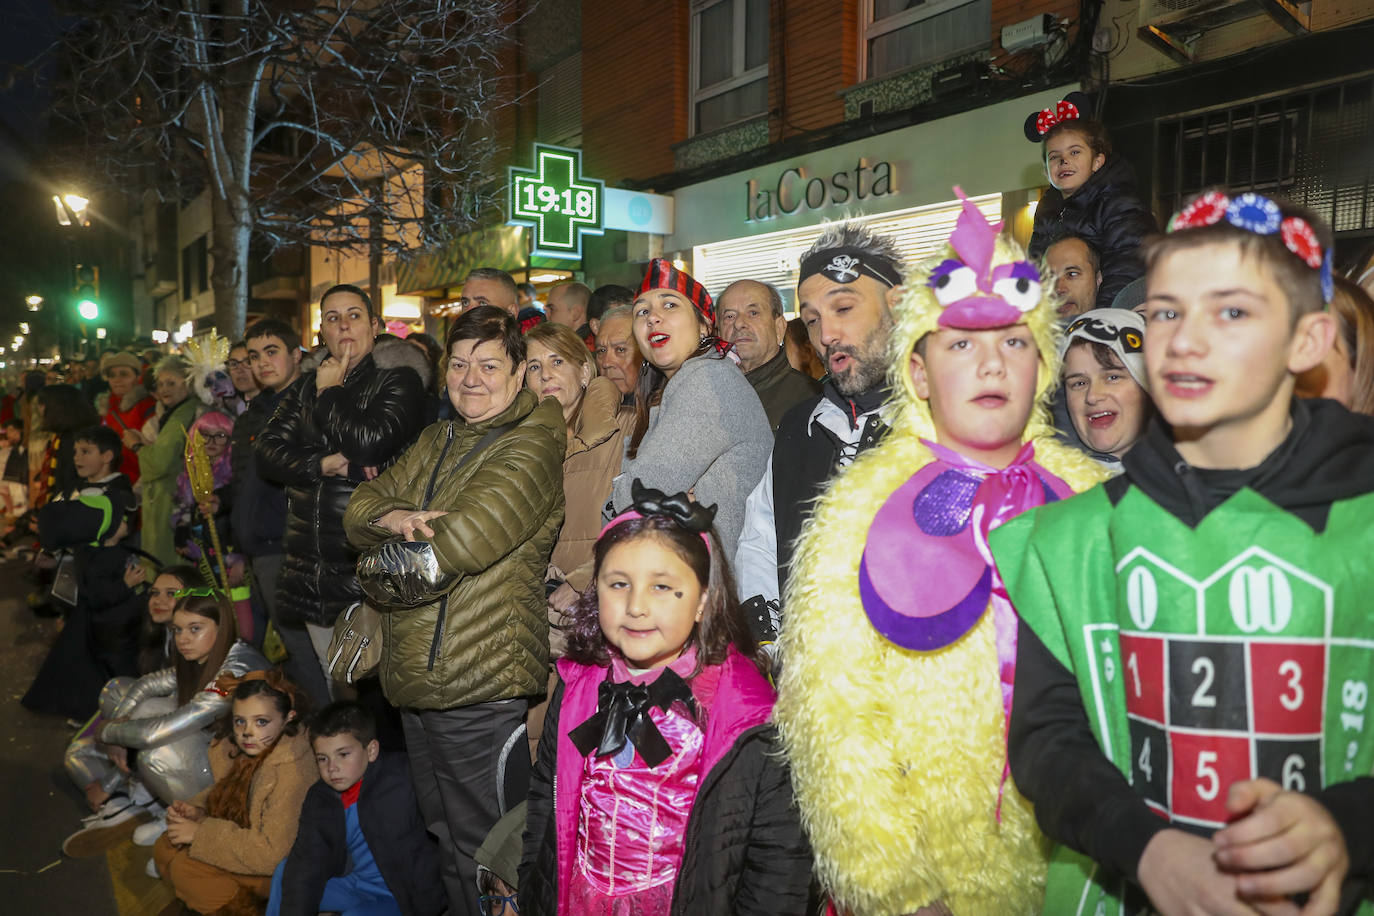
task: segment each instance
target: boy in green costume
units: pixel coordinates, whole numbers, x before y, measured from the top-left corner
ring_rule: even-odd
[[[1367,899],[1374,871],[1374,732],[1365,728],[1374,680],[1374,641],[1366,605],[1374,586],[1374,420],[1351,414],[1334,402],[1294,400],[1294,377],[1320,361],[1332,343],[1330,234],[1313,216],[1255,194],[1208,192],[1175,216],[1168,235],[1147,245],[1146,363],[1160,417],[1124,459],[1124,475],[1072,499],[1030,511],[994,531],[990,544],[1021,622],[1009,751],[1011,770],[1046,834],[1056,841],[1044,912],[1057,914],[1214,913],[1220,914],[1374,912]]]

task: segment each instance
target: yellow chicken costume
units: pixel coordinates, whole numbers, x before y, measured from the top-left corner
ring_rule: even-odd
[[[890,351],[889,383],[897,403],[891,433],[834,478],[798,543],[785,601],[786,617],[779,642],[783,663],[775,716],[790,760],[795,792],[815,852],[819,877],[839,912],[860,916],[902,916],[939,901],[956,916],[1005,916],[1038,913],[1043,898],[1048,845],[1035,825],[1032,807],[1015,789],[1007,770],[1005,737],[1014,672],[1016,618],[986,551],[986,531],[1030,505],[1065,497],[1099,482],[1104,474],[1090,458],[1055,441],[1046,401],[1060,374],[1052,284],[1040,284],[1040,271],[966,200],[945,259],[916,270],[898,307]],[[1025,322],[1040,352],[1035,406],[1024,433],[1022,452],[1008,469],[990,469],[939,445],[927,403],[916,395],[908,366],[918,341],[939,327],[986,329]]]

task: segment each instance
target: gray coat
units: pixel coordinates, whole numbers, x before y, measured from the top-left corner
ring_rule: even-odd
[[[760,398],[731,359],[706,356],[687,360],[664,387],[660,405],[651,410],[648,429],[634,459],[626,458],[612,488],[611,504],[616,514],[631,507],[631,483],[637,477],[643,484],[670,494],[693,490],[698,503],[717,506],[715,523],[728,557],[733,557],[744,519],[744,502],[764,473],[773,447],[773,435]]]

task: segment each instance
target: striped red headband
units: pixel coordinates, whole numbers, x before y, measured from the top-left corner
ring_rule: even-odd
[[[708,323],[714,328],[715,322],[715,314],[712,299],[705,287],[688,274],[678,269],[668,259],[658,258],[650,262],[639,291],[640,295],[651,290],[660,289],[672,290],[686,297]]]

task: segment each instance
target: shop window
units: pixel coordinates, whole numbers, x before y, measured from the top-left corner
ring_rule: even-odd
[[[963,53],[989,46],[991,33],[991,0],[864,0],[864,49],[865,79],[887,76],[904,70],[932,64]]]
[[[188,300],[209,289],[208,274],[208,254],[207,237],[203,235],[181,250],[181,260],[182,300]]]
[[[1374,171],[1368,166],[1374,145],[1374,78],[1362,78],[1160,120],[1156,126],[1156,164],[1155,189],[1159,213],[1173,213],[1196,194],[1214,186],[1279,196],[1314,209],[1338,232],[1374,229]]]
[[[697,0],[692,7],[692,134],[706,133],[765,113],[768,105],[769,0]]]

